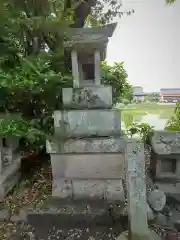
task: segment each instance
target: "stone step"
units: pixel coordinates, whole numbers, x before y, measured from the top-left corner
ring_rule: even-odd
[[[126,141],[124,137],[123,137],[117,136],[119,137],[107,137],[91,138],[71,139],[67,139],[63,141],[46,141],[46,148],[47,152],[51,154],[56,153],[66,154],[67,153],[120,153],[124,152]]]
[[[51,226],[71,227],[84,227],[107,226],[112,227],[114,224],[114,220],[116,217],[116,223],[118,220],[117,213],[112,212],[112,208],[111,204],[106,201],[98,200],[93,200],[89,201],[81,200],[74,201],[70,200],[60,200],[57,198],[52,198],[49,204],[45,208],[41,208],[39,211],[31,209],[27,210],[27,219],[28,223],[32,225],[36,225],[41,224]],[[122,220],[122,216],[119,215],[119,220]],[[116,202],[112,204],[117,205],[120,203]],[[124,206],[122,204],[122,209]]]
[[[104,85],[97,86],[93,85],[95,86],[89,86],[78,88],[63,88],[62,92],[63,94],[63,104],[64,108],[75,109],[91,109],[95,108],[95,109],[99,108],[103,109],[112,108],[112,87],[110,86],[102,86]]]
[[[75,239],[84,240],[112,240],[116,239],[119,234],[123,231],[121,225],[115,226],[117,227],[110,228],[107,226],[101,226],[87,227],[85,226],[72,228],[66,227],[61,227],[45,225],[44,225],[40,223],[35,226],[33,226],[33,232],[23,231],[23,229],[12,235],[10,239],[13,240],[23,240],[27,239],[38,240],[59,240],[63,239],[64,240],[77,240]]]
[[[79,110],[55,111],[53,116],[54,118],[54,127],[55,135],[60,137],[63,138],[91,137],[95,136],[99,137],[108,136],[119,136],[120,134],[121,129],[120,116],[120,110],[118,109],[98,109],[96,110]]]

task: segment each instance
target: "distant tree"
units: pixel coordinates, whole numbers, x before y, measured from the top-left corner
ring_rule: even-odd
[[[175,0],[166,0],[166,3],[170,5],[171,4],[177,1]]]
[[[112,86],[113,94],[113,103],[116,104],[120,102],[121,102],[122,99],[126,99],[129,101],[131,91],[132,87],[129,83],[128,80],[128,75],[125,69],[124,70],[123,62],[118,63],[114,63],[114,65],[112,66],[108,65],[108,63],[106,62],[102,62],[101,69],[101,75],[102,81],[104,84],[108,84]]]

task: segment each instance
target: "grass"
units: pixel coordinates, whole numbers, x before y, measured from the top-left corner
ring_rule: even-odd
[[[140,104],[130,104],[122,108],[121,106],[121,119],[125,124],[126,128],[127,127],[132,124],[133,121],[139,121],[143,118],[142,117],[148,114],[156,114],[160,116],[160,118],[169,120],[173,114],[175,106],[176,105],[169,105],[163,104],[165,105],[161,105],[154,103],[144,103]]]

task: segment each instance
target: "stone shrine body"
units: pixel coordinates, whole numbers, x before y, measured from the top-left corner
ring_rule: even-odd
[[[71,53],[73,81],[73,88],[63,88],[63,105],[65,110],[54,112],[54,128],[57,141],[52,142],[48,141],[46,143],[47,152],[51,154],[51,159],[53,178],[52,195],[59,198],[88,199],[100,199],[124,201],[124,192],[122,183],[122,179],[124,172],[124,155],[125,141],[121,136],[120,111],[117,109],[112,109],[112,88],[108,85],[101,85],[100,70],[101,61],[105,59],[107,44],[115,29],[116,24],[111,24],[104,27],[98,28],[68,29],[72,37],[72,41],[66,45]]]

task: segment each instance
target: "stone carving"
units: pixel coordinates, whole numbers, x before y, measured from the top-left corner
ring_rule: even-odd
[[[73,90],[72,103],[73,104],[79,105],[80,104],[89,106],[94,105],[95,105],[97,101],[101,101],[101,100],[98,95],[94,94],[92,90],[91,89],[87,89],[83,88],[85,89],[78,89],[78,92],[76,89],[76,92],[74,91]]]
[[[97,87],[90,86],[86,86],[88,87],[80,88],[64,88],[63,91],[63,103],[66,108],[79,109],[84,108],[82,109],[103,108],[111,108],[112,106],[112,88],[109,86],[95,86]]]
[[[158,154],[170,154],[174,153],[175,154],[179,154],[180,152],[180,132],[164,131],[155,131],[152,136],[151,139],[151,143],[154,151]]]

